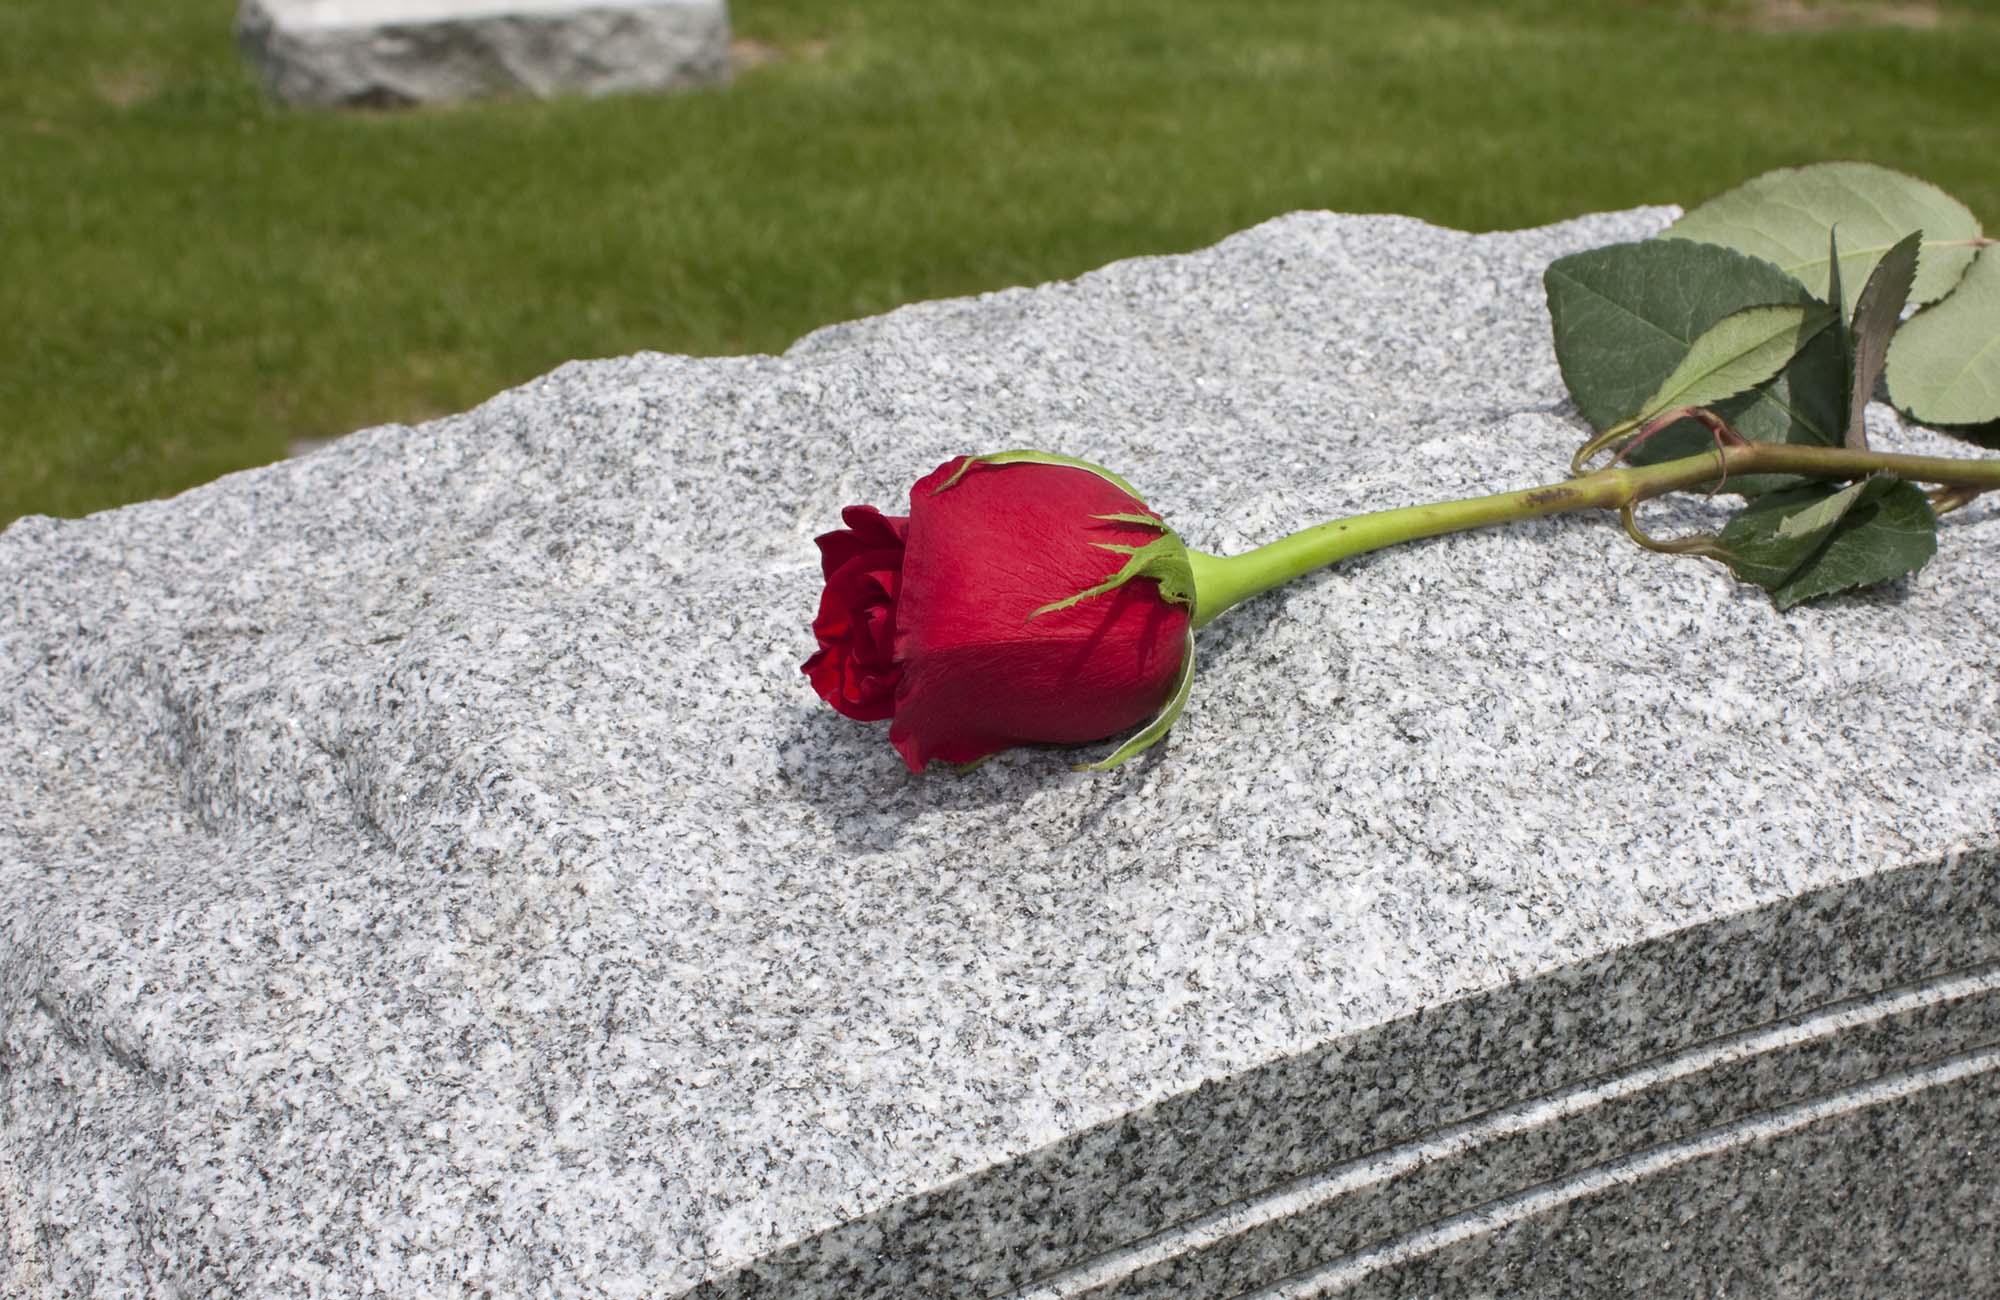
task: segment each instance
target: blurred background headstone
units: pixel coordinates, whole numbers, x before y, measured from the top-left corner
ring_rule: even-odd
[[[237,39],[273,96],[288,103],[324,107],[366,107],[454,101],[496,95],[598,95],[718,84],[728,79],[730,31],[725,0],[243,0],[237,19]]]

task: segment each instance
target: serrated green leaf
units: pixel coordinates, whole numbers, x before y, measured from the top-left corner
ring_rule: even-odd
[[[1765,588],[1780,610],[1836,592],[1885,582],[1920,569],[1936,550],[1936,517],[1922,489],[1884,474],[1844,488],[1818,483],[1765,496],[1747,506],[1721,530],[1719,555],[1739,579]]]
[[[1744,393],[1710,406],[1738,433],[1749,441],[1814,445],[1838,445],[1845,425],[1844,408],[1848,369],[1843,344],[1830,327],[1813,336],[1803,349],[1776,375]],[[1644,465],[1696,454],[1714,445],[1710,430],[1691,420],[1674,424],[1639,447],[1629,458],[1633,464]],[[1789,475],[1731,476],[1720,490],[1751,497],[1797,485],[1803,480]]]
[[[1843,385],[1841,396],[1841,413],[1839,425],[1844,432],[1848,445],[1852,446],[1852,407],[1847,398],[1853,372],[1854,341],[1845,312],[1836,312],[1834,324],[1831,331],[1837,339],[1846,377],[1850,382]],[[1828,231],[1829,288],[1824,300],[1832,305],[1844,302],[1844,289],[1841,275],[1838,244],[1838,229],[1836,225]]]
[[[1833,310],[1817,303],[1746,307],[1721,318],[1697,337],[1679,364],[1633,418],[1642,422],[1679,407],[1708,406],[1743,392],[1773,376],[1813,335],[1833,322]]]
[[[1877,263],[1858,297],[1849,333],[1850,381],[1847,405],[1847,425],[1843,441],[1849,448],[1866,449],[1865,409],[1872,396],[1913,285],[1918,265],[1921,232],[1914,232],[1895,244]]]
[[[2000,419],[2000,249],[1989,247],[1983,250],[1956,290],[1940,302],[1918,313],[1898,329],[1886,357],[1891,400],[1918,422],[1941,425],[1976,425]]]
[[[1771,493],[1745,507],[1726,524],[1719,537],[1723,558],[1738,579],[1775,592],[1805,564],[1822,543],[1838,516],[1810,534],[1781,535],[1781,529],[1790,520],[1815,507],[1838,501],[1838,513],[1843,515],[1855,500],[1830,483],[1812,483],[1792,489]]]
[[[1561,258],[1549,266],[1544,277],[1557,357],[1565,382],[1582,416],[1599,431],[1633,417],[1679,367],[1696,340],[1716,322],[1744,307],[1811,303],[1812,295],[1796,280],[1768,264],[1728,249],[1684,240],[1654,240],[1608,246]]]
[[[1844,404],[1847,367],[1840,341],[1830,330],[1815,336],[1777,376],[1747,393],[1713,407],[1746,439],[1760,442],[1839,445],[1844,425]]]
[[[1895,480],[1873,500],[1859,499],[1835,527],[1821,550],[1773,596],[1782,608],[1846,590],[1880,584],[1919,570],[1936,554],[1937,519],[1927,496],[1917,485]]]
[[[1865,480],[1850,484],[1784,517],[1779,522],[1774,535],[1776,539],[1789,541],[1813,537],[1833,527],[1858,499],[1867,485]]]
[[[1829,304],[1844,302],[1845,294],[1841,272],[1838,239],[1838,226],[1829,227],[1827,238],[1829,286],[1821,300]],[[1841,319],[1844,325],[1846,317],[1843,312]]]
[[[1828,231],[1839,224],[1844,313],[1850,315],[1875,263],[1910,232],[1923,230],[1922,257],[1910,296],[1917,303],[1933,301],[1951,290],[1970,263],[1981,230],[1977,218],[1962,204],[1931,184],[1872,163],[1836,162],[1768,172],[1693,209],[1665,232],[1668,236],[1724,246],[1765,259],[1801,280],[1817,296],[1829,295]]]

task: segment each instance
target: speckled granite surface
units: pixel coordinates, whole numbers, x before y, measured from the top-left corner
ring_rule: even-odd
[[[1553,479],[1577,436],[1548,348],[1538,274],[1555,255],[1659,229],[1672,214],[1652,209],[1479,238],[1396,219],[1293,215],[1191,256],[1124,263],[1072,283],[916,307],[812,335],[781,359],[634,358],[574,365],[450,420],[363,432],[317,455],[83,522],[23,521],[0,538],[0,1207],[7,1296],[749,1297],[1711,1293],[1933,1295],[1938,1277],[1996,1275],[1992,1141],[2000,964],[1999,508],[1953,515],[1938,559],[1893,592],[1780,615],[1715,569],[1638,552],[1605,520],[1555,520],[1370,556],[1246,606],[1204,633],[1195,699],[1170,741],[1110,776],[1077,775],[1051,752],[1009,753],[968,777],[909,777],[881,734],[819,706],[799,672],[819,580],[811,540],[850,501],[897,505],[909,481],[953,454],[1033,443],[1115,465],[1204,550],[1236,550],[1329,515]],[[1693,502],[1652,516],[1661,530],[1698,521]]]

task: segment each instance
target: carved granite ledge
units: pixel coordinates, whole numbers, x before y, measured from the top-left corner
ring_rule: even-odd
[[[1651,1290],[1928,1296],[1993,1271],[2000,905],[2000,683],[1991,666],[2000,512],[1983,502],[1949,517],[1939,558],[1891,592],[1780,614],[1712,568],[1637,552],[1607,520],[1552,520],[1371,555],[1240,608],[1203,634],[1194,704],[1163,747],[1103,778],[1041,751],[1007,754],[968,777],[909,777],[879,731],[832,716],[798,674],[819,582],[810,539],[854,500],[895,506],[913,478],[957,452],[1037,443],[1119,467],[1196,546],[1230,552],[1318,518],[1554,478],[1579,434],[1549,353],[1538,275],[1553,256],[1658,230],[1672,214],[1649,209],[1478,237],[1398,219],[1296,214],[1192,255],[1125,262],[1072,282],[911,308],[819,332],[780,358],[637,357],[570,366],[455,418],[357,433],[318,454],[84,521],[23,520],[0,537],[0,1212],[7,1296],[489,1294],[495,1297],[1585,1295]],[[1878,442],[1932,452],[1948,445],[1875,409]],[[1713,506],[1661,503],[1659,530],[1699,526]]]
[[[1849,1214],[1880,1199],[1965,1198],[1965,1144],[1991,1145],[1978,1126],[1986,1102],[1952,1104],[1910,1177],[1946,1184],[1928,1191],[1836,1169],[1772,1163],[1757,1145],[1854,1123],[1857,1112],[1938,1088],[2000,1094],[2000,875],[1991,857],[1893,873],[1890,877],[1763,909],[1740,923],[1697,928],[1516,989],[1447,1006],[1390,1029],[1383,1044],[1344,1043],[1338,1060],[1310,1064],[1344,1077],[1320,1107],[1293,1106],[1305,1147],[1345,1157],[1016,1293],[1037,1300],[1239,1295],[1267,1286],[1284,1295],[1404,1294],[1431,1254],[1473,1255],[1498,1235],[1549,1237],[1534,1221],[1559,1219],[1599,1200],[1652,1196],[1643,1185],[1671,1174],[1687,1191],[1677,1222],[1705,1224],[1650,1276],[1610,1274],[1621,1287],[1723,1277],[1763,1294],[1781,1278],[1736,1255],[1750,1241],[1713,1233],[1705,1205],[1739,1197],[1743,1163],[1785,1179],[1786,1194],[1845,1201]],[[1951,1241],[1937,1268],[1969,1257],[1960,1235],[1983,1230],[1969,1256],[2000,1264],[2000,1211],[1984,1208],[1970,1215],[1932,1215],[1876,1240],[1851,1239],[1840,1268],[1865,1280],[1909,1250]],[[1406,1077],[1382,1087],[1383,1062],[1418,1060],[1485,1082],[1497,1025],[1505,1046],[1533,1045],[1562,1083],[1521,1097],[1518,1089],[1452,1091],[1447,1109],[1407,1100],[1423,1081]],[[1611,1025],[1595,1002],[1606,987],[1682,987],[1704,967],[1728,972],[1734,1008],[1706,1007],[1662,1033],[1624,1024],[1635,1008],[1622,999]],[[1418,1294],[1494,1294],[1500,1276],[1485,1266],[1464,1269],[1453,1289],[1427,1279]],[[1939,941],[1919,954],[1871,943],[1866,932],[1901,928]],[[1513,1280],[1537,1289],[1570,1285],[1538,1255]],[[1358,1118],[1386,1111],[1398,1128],[1341,1131]],[[1790,1270],[1817,1269],[1821,1264],[1777,1254]],[[1923,1165],[1949,1153],[1951,1176]]]

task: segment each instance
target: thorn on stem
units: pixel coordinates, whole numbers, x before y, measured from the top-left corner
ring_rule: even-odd
[[[1620,518],[1628,537],[1644,549],[1664,554],[1718,556],[1724,554],[1713,537],[1703,535],[1671,540],[1657,538],[1645,532],[1636,521],[1636,503],[1627,503],[1619,507]]]
[[[1692,419],[1708,428],[1714,440],[1718,463],[1718,478],[1706,495],[1711,498],[1727,483],[1728,463],[1724,453],[1725,446],[1745,446],[1750,444],[1725,419],[1706,407],[1683,407],[1664,413],[1650,421],[1622,448],[1612,462],[1614,466],[1630,455],[1647,440],[1683,419]]]
[[[1939,487],[1928,495],[1934,513],[1940,516],[1968,505],[1983,493],[1984,489],[1963,485]]]
[[[1592,438],[1576,451],[1570,463],[1570,469],[1573,476],[1584,475],[1589,460],[1599,451],[1628,437],[1633,422],[1625,421],[1613,426]]]

